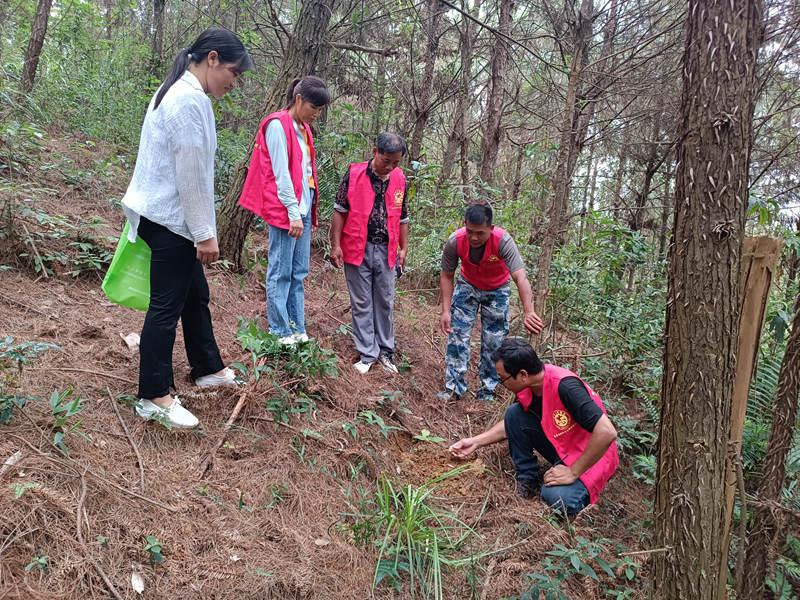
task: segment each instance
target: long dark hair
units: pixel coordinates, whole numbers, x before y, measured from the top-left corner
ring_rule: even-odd
[[[296,95],[300,95],[303,100],[309,102],[318,108],[330,104],[330,94],[327,85],[324,80],[318,77],[309,75],[294,79],[289,86],[287,92],[287,109],[291,107],[294,103]]]
[[[231,30],[215,27],[207,29],[200,34],[190,47],[181,49],[176,56],[172,68],[164,81],[155,98],[154,109],[157,109],[164,96],[173,84],[182,77],[190,63],[198,64],[202,62],[211,51],[217,51],[221,62],[227,64],[235,64],[237,69],[242,72],[252,69],[253,63],[246,49],[240,39]]]

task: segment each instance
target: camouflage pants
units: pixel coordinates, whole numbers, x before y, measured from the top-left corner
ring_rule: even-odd
[[[477,288],[460,278],[455,288],[451,305],[451,323],[452,331],[448,337],[446,359],[445,388],[462,396],[467,390],[466,377],[470,354],[470,339],[479,309],[481,318],[481,349],[479,373],[481,387],[477,398],[484,400],[491,400],[499,380],[494,364],[491,357],[508,333],[508,323],[510,288],[507,284],[495,290],[486,291]]]

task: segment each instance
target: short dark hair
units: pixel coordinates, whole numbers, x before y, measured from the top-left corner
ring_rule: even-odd
[[[407,148],[405,141],[401,136],[395,133],[387,132],[383,132],[377,135],[375,145],[379,153],[384,154],[392,154],[398,152],[400,152],[402,156],[406,156]]]
[[[541,372],[544,368],[543,364],[530,344],[522,338],[514,337],[507,337],[503,341],[498,349],[493,353],[492,358],[493,362],[502,362],[504,368],[507,373],[513,377],[517,376],[521,370],[525,370],[529,375],[535,375]]]
[[[491,207],[487,204],[472,204],[466,208],[464,219],[466,223],[473,225],[484,225],[488,226],[492,225],[493,213]]]

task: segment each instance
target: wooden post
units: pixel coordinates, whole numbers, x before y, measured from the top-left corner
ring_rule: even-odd
[[[749,237],[745,239],[742,261],[741,298],[741,313],[734,389],[732,399],[726,482],[725,487],[726,514],[723,526],[722,548],[724,552],[720,580],[720,597],[726,597],[724,593],[727,576],[727,564],[734,499],[737,488],[736,464],[740,457],[749,388],[756,363],[769,292],[775,271],[782,252],[783,240],[767,237]]]

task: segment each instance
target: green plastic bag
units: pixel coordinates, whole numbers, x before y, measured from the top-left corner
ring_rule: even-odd
[[[150,296],[150,271],[151,251],[149,246],[138,236],[135,243],[131,243],[128,238],[130,224],[126,222],[110,265],[102,284],[102,289],[110,301],[120,305],[142,311],[148,311]]]

